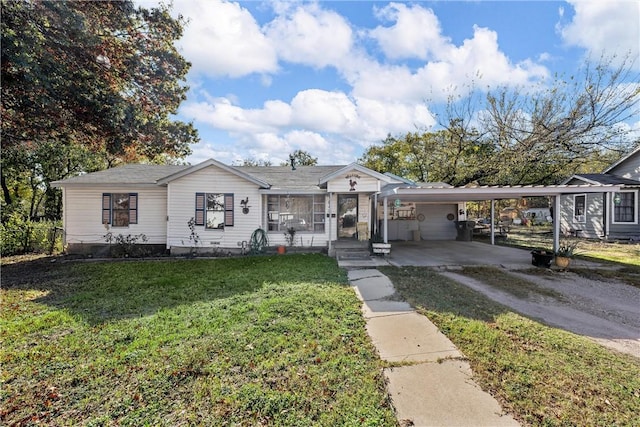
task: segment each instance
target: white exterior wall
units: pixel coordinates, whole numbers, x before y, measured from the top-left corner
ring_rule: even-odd
[[[63,219],[67,244],[106,244],[104,236],[109,230],[115,235],[121,234],[134,236],[144,233],[148,239],[147,244],[164,244],[166,240],[166,222],[167,196],[166,187],[150,186],[143,187],[119,186],[106,186],[70,186],[63,189]],[[127,227],[106,227],[102,222],[102,193],[138,193],[138,224],[131,224]]]
[[[190,232],[188,221],[195,216],[195,193],[234,193],[234,226],[228,226],[221,230],[215,230],[207,229],[203,226],[196,226],[196,231],[201,241],[198,246],[204,249],[217,247],[238,249],[242,241],[250,242],[251,234],[259,227],[263,228],[262,223],[262,198],[258,191],[259,186],[236,175],[213,166],[205,168],[172,181],[168,185],[168,201],[167,248],[176,247],[191,247]],[[249,213],[244,215],[240,201],[249,198]]]

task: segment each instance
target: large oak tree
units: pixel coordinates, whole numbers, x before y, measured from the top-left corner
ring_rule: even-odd
[[[177,51],[174,42],[181,37],[185,22],[181,17],[173,18],[167,6],[149,8],[135,7],[132,1],[55,1],[19,0],[2,2],[1,28],[2,34],[2,194],[5,207],[16,209],[20,205],[32,217],[43,215],[42,208],[53,203],[46,213],[50,217],[59,216],[59,204],[48,182],[71,175],[131,161],[166,162],[182,158],[190,153],[189,145],[198,141],[197,133],[191,124],[176,120],[173,116],[186,95],[185,77],[190,65]]]

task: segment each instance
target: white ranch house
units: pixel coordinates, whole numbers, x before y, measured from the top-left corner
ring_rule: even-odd
[[[189,221],[193,221],[194,230],[200,239],[199,251],[223,249],[230,252],[238,252],[249,243],[252,233],[258,228],[267,232],[270,247],[285,244],[286,228],[296,228],[295,245],[330,250],[337,240],[368,240],[373,233],[379,233],[385,241],[404,240],[455,240],[457,235],[455,220],[466,220],[466,201],[507,199],[534,196],[555,196],[557,213],[561,196],[567,194],[585,194],[620,191],[617,185],[594,185],[455,187],[442,183],[414,183],[392,174],[382,174],[355,163],[340,166],[254,167],[231,166],[211,159],[192,166],[131,164],[75,177],[52,183],[63,190],[63,225],[68,253],[105,253],[109,248],[104,236],[109,232],[114,235],[133,236],[144,234],[149,240],[145,243],[156,251],[178,254],[188,252],[193,246]],[[557,246],[560,224],[555,220],[555,241]]]

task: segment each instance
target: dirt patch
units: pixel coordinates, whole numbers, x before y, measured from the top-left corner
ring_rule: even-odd
[[[503,304],[527,316],[538,319],[551,326],[558,327],[590,338],[603,345],[621,352],[640,357],[640,310],[638,305],[640,300],[640,289],[626,284],[611,281],[605,282],[585,278],[569,272],[556,272],[541,276],[514,271],[509,273],[533,283],[543,289],[548,289],[563,295],[560,299],[537,294],[527,298],[520,298],[479,281],[455,272],[443,271],[442,274],[470,287]]]

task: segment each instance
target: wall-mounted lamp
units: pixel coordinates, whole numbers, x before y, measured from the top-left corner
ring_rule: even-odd
[[[249,208],[252,206],[248,206],[248,204],[249,200],[248,195],[245,199],[240,201],[240,203],[242,206],[242,210],[243,214],[248,214],[249,212]]]

